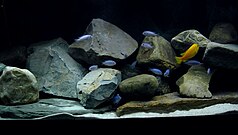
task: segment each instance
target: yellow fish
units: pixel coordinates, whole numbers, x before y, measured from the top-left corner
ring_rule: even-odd
[[[199,49],[199,45],[197,44],[193,44],[190,48],[180,55],[183,55],[180,57],[176,57],[177,64],[182,64],[180,63],[185,62],[189,59],[195,56],[197,53]]]

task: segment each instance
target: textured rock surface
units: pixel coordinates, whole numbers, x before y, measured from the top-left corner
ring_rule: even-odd
[[[219,23],[215,25],[212,30],[209,36],[209,38],[212,42],[223,43],[228,43],[232,42],[237,41],[238,36],[237,33],[237,32],[235,28],[232,24],[228,23]]]
[[[147,100],[151,98],[155,95],[157,88],[158,90],[158,85],[159,85],[156,77],[152,75],[145,74],[141,74],[127,79],[122,81],[119,86],[119,90],[123,95],[123,97],[125,97],[130,100]]]
[[[238,45],[234,44],[223,44],[212,42],[210,43],[209,43],[205,51],[203,58],[204,63],[209,66],[212,67],[224,69],[230,69],[237,70],[238,68]]]
[[[12,118],[29,119],[47,116],[49,117],[55,114],[62,113],[67,113],[71,114],[78,115],[89,113],[102,113],[105,111],[107,111],[107,108],[102,108],[97,110],[95,109],[86,109],[77,101],[62,99],[54,98],[50,98],[52,99],[40,99],[37,103],[27,104],[25,105],[9,106],[0,105],[0,117],[5,118]]]
[[[181,53],[185,52],[193,43],[196,43],[201,47],[205,48],[210,41],[211,43],[211,41],[201,34],[199,31],[195,30],[188,30],[184,31],[180,33],[174,37],[173,37],[171,41],[171,45],[178,51]]]
[[[82,80],[80,80],[77,84],[77,89],[79,94],[78,98],[80,99],[80,103],[86,108],[95,108],[98,106],[111,98],[115,92],[116,89],[121,81],[121,72],[115,69],[105,68],[100,68],[96,70],[94,70],[85,75]]]
[[[26,69],[21,69],[16,67],[12,67],[6,66],[8,67],[4,68],[2,75],[0,77],[0,101],[4,104],[8,105],[21,104],[25,104],[34,102],[38,101],[39,97],[39,91],[37,87],[37,82],[35,77],[31,72]]]
[[[212,96],[211,92],[209,90],[209,84],[211,76],[211,74],[207,74],[205,67],[201,65],[194,65],[189,69],[187,73],[177,80],[176,83],[179,87],[179,93],[184,96],[188,97],[201,98],[211,98]]]
[[[168,68],[173,69],[176,67],[176,63],[174,50],[173,49],[170,44],[167,40],[160,36],[149,36],[144,38],[143,42],[149,43],[154,47],[152,48],[146,48],[141,46],[139,49],[139,50],[138,54],[136,58],[138,62],[138,64],[144,64],[153,65],[161,68],[165,70]]]
[[[139,112],[149,112],[166,113],[173,112],[177,110],[188,110],[198,108],[204,108],[204,107],[220,103],[238,103],[238,96],[237,92],[225,93],[221,94],[213,95],[213,97],[209,99],[187,98],[181,98],[177,92],[172,92],[174,93],[171,93],[159,96],[154,96],[153,100],[145,102],[137,101],[132,101],[125,104],[117,108],[116,112],[117,116],[121,116],[127,114]]]
[[[157,77],[157,80],[159,85],[156,91],[156,96],[158,93],[158,95],[170,93],[172,91],[169,85],[169,83],[164,80],[160,77]]]
[[[89,64],[99,64],[106,59],[110,59],[121,60],[125,59],[133,53],[138,47],[138,43],[129,35],[114,25],[101,19],[93,19],[91,23],[88,26],[85,33],[93,36],[92,39],[75,42],[69,46],[69,53],[74,59],[84,61]]]
[[[35,75],[39,84],[39,86],[40,90],[46,93],[51,94],[58,96],[73,98],[77,98],[77,91],[76,86],[78,81],[81,80],[86,73],[86,69],[84,68],[72,58],[68,55],[66,49],[67,51],[68,45],[66,41],[65,42],[62,38],[58,38],[50,41],[41,42],[33,45],[29,47],[28,51],[32,53],[28,57],[27,65],[28,69]]]

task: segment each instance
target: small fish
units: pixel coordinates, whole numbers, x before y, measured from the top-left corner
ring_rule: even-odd
[[[208,68],[207,70],[207,74],[211,74],[211,68]]]
[[[160,69],[156,68],[149,68],[150,71],[157,75],[163,75],[162,71]]]
[[[122,97],[118,94],[116,94],[112,99],[113,104],[116,105],[120,102],[121,98]]]
[[[101,63],[104,65],[107,66],[112,66],[116,65],[116,62],[112,60],[107,60]]]
[[[92,71],[98,69],[98,65],[93,65],[89,67],[89,70]]]
[[[184,63],[184,64],[192,66],[193,65],[201,65],[202,63],[196,60],[189,60],[185,62]]]
[[[141,44],[142,47],[150,49],[154,47],[149,43],[145,43],[145,42]]]
[[[165,77],[169,77],[170,71],[170,69],[168,69],[164,72],[163,76]]]
[[[79,41],[80,41],[88,39],[91,39],[92,37],[92,35],[84,35],[82,36],[77,39],[74,40],[78,42]]]
[[[134,61],[130,66],[131,69],[135,69],[135,67],[137,63],[137,61]]]
[[[156,32],[148,31],[144,31],[142,34],[145,36],[157,36],[159,34],[154,33]]]
[[[180,57],[175,57],[176,59],[177,64],[182,64],[180,63],[185,62],[189,59],[195,56],[197,53],[199,49],[199,45],[197,44],[193,44],[190,48],[180,55],[183,55]]]

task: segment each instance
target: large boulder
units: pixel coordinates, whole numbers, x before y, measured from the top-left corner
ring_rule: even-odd
[[[212,42],[223,43],[228,43],[232,42],[237,41],[238,35],[236,30],[234,26],[230,23],[219,23],[215,25],[212,30],[209,36],[209,38]]]
[[[37,81],[35,77],[29,70],[25,69],[19,69],[21,68],[7,66],[7,67],[4,68],[3,73],[0,77],[0,100],[3,104],[8,105],[25,104],[34,102],[38,101],[39,97],[39,91],[37,87]]]
[[[204,63],[208,66],[210,67],[223,69],[234,70],[238,70],[238,45],[236,44],[223,44],[212,42],[210,42],[207,47],[204,54],[203,59]]]
[[[198,44],[200,48],[206,48],[207,44],[211,41],[204,36],[198,31],[193,29],[189,30],[187,30],[180,33],[171,39],[171,44],[175,50],[179,52],[179,53],[183,53],[184,52],[194,43]]]
[[[93,19],[91,23],[88,26],[85,33],[86,34],[92,35],[92,38],[85,40],[77,41],[73,43],[69,46],[69,54],[75,59],[79,61],[83,61],[89,64],[101,64],[104,60],[108,59],[121,60],[125,59],[133,53],[138,47],[138,43],[132,37],[122,30],[116,26],[112,24],[101,19]]]
[[[123,97],[127,98],[127,100],[148,100],[154,96],[157,90],[159,85],[156,77],[152,75],[146,74],[142,74],[124,80],[120,83],[119,87],[119,91],[122,93]]]
[[[136,58],[138,62],[138,64],[149,65],[158,67],[164,70],[169,69],[167,68],[172,69],[176,68],[175,52],[174,51],[170,43],[171,42],[169,42],[161,36],[146,36],[143,41],[143,43],[150,43],[152,47],[153,48],[148,48],[141,46],[139,49],[139,50],[138,54]]]
[[[121,72],[115,69],[105,68],[100,68],[96,70],[94,70],[85,75],[82,80],[80,80],[77,84],[78,98],[80,99],[80,103],[86,108],[95,108],[104,103],[105,102],[110,100],[114,94],[116,89],[121,81]]]
[[[45,93],[63,97],[73,98],[77,98],[77,93],[76,86],[78,81],[81,80],[86,73],[86,69],[67,54],[68,45],[66,41],[65,42],[62,38],[58,38],[53,40],[49,41],[42,42],[31,45],[28,49],[28,50],[31,54],[28,56],[27,67],[36,77],[38,81],[40,91],[44,92]]]
[[[209,83],[211,78],[211,74],[207,74],[205,67],[202,65],[194,65],[189,69],[187,73],[177,80],[176,83],[179,87],[179,93],[184,96],[188,97],[201,98],[210,98],[212,97],[212,93],[209,90]]]

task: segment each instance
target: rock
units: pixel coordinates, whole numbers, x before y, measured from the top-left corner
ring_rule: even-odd
[[[159,67],[160,68],[165,70],[169,68],[169,69],[173,69],[177,67],[176,66],[175,54],[170,44],[167,40],[160,36],[148,36],[144,38],[143,42],[149,43],[154,47],[152,48],[146,48],[141,46],[139,49],[139,50],[138,54],[136,58],[138,62],[138,64],[142,64],[145,65],[145,64]]]
[[[167,113],[182,110],[186,110],[203,108],[212,105],[222,103],[226,103],[237,104],[238,102],[238,96],[237,92],[224,93],[215,95],[213,95],[213,97],[209,99],[187,98],[181,97],[179,96],[180,94],[176,92],[172,92],[174,93],[169,93],[164,95],[156,96],[150,101],[131,101],[117,108],[116,112],[117,116],[121,116],[127,114],[135,113],[140,112],[150,112],[163,113]]]
[[[133,53],[138,47],[138,43],[129,35],[114,25],[101,19],[93,19],[91,23],[88,26],[86,30],[85,34],[89,34],[93,36],[92,39],[75,42],[69,46],[69,54],[75,59],[79,61],[83,61],[89,64],[99,64],[99,65],[105,60],[110,59],[117,60],[121,60],[125,59]]]
[[[41,119],[45,117],[52,117],[55,115],[64,114],[79,115],[89,113],[102,113],[109,110],[107,108],[97,109],[86,109],[77,101],[65,99],[55,98],[50,98],[48,99],[40,99],[38,102],[30,104],[23,105],[9,106],[0,105],[0,117],[4,118],[31,119]]]
[[[142,74],[124,80],[120,83],[119,87],[119,91],[122,93],[122,97],[124,97],[128,99],[129,100],[147,100],[151,98],[155,95],[157,88],[158,90],[158,85],[159,85],[156,77],[152,75],[146,74]]]
[[[78,98],[80,99],[80,103],[86,108],[95,108],[107,101],[111,98],[115,92],[116,89],[121,81],[121,72],[115,69],[105,68],[100,68],[96,70],[94,70],[85,75],[82,80],[80,80],[77,84],[77,91],[79,94]]]
[[[184,96],[188,97],[201,98],[211,98],[212,96],[211,92],[209,90],[209,84],[211,76],[210,74],[207,74],[205,67],[201,65],[194,65],[189,69],[187,73],[177,80],[176,83],[179,87],[179,93]]]
[[[29,52],[31,52],[27,60],[27,67],[36,77],[39,84],[39,89],[45,93],[63,97],[74,98],[78,98],[76,86],[78,81],[81,80],[86,73],[86,69],[83,67],[72,58],[68,55],[67,51],[68,45],[66,41],[65,42],[62,38],[58,38],[53,40],[49,41],[42,42],[31,45],[28,49]]]
[[[238,36],[237,33],[237,32],[235,28],[232,24],[228,23],[219,23],[215,25],[212,30],[209,36],[209,38],[212,42],[223,43],[228,43],[232,42],[237,41]]]
[[[206,65],[210,67],[219,68],[223,69],[236,70],[238,69],[238,45],[234,44],[223,44],[212,42],[210,43],[209,43],[205,51],[203,58],[203,60]]]
[[[0,64],[0,75],[1,75],[3,71],[6,66],[5,64],[1,63]]]
[[[167,82],[162,79],[160,78],[162,77],[157,77],[158,85],[159,83],[157,90],[156,91],[156,95],[160,95],[170,93],[172,91],[170,87],[168,82]]]
[[[37,102],[39,98],[39,91],[37,88],[37,82],[35,77],[31,72],[26,69],[22,69],[15,67],[10,67],[8,66],[4,68],[3,73],[0,77],[0,100],[3,104],[8,105],[25,104],[30,103]]]
[[[200,47],[205,48],[210,41],[211,43],[211,41],[201,34],[199,31],[191,29],[192,30],[187,30],[180,33],[174,37],[173,37],[171,41],[171,45],[172,45],[174,49],[180,53],[182,53],[186,51],[193,43],[197,43]]]

